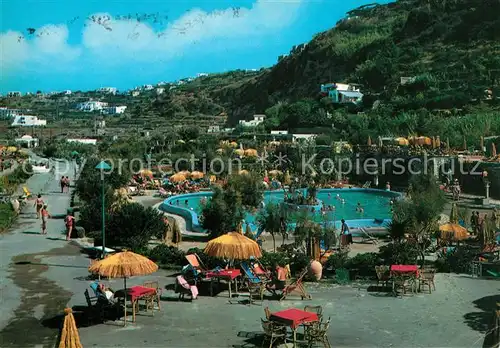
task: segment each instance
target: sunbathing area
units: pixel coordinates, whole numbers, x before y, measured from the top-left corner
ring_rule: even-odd
[[[243,284],[253,278],[257,284],[257,275],[249,276],[244,269],[207,272],[197,284],[196,290],[177,276],[163,270],[147,276],[138,276],[127,279],[128,318],[124,324],[123,311],[124,280],[102,277],[99,283],[89,280],[63,280],[58,283],[74,293],[70,300],[83,346],[110,347],[114,346],[231,347],[276,347],[286,341],[291,345],[295,339],[298,346],[307,346],[312,339],[319,346],[363,347],[372,346],[389,346],[397,339],[400,346],[431,346],[464,347],[478,347],[483,345],[485,328],[490,316],[489,306],[496,300],[490,294],[498,292],[498,283],[459,276],[437,274],[431,295],[427,289],[396,297],[392,293],[389,279],[389,288],[377,283],[357,282],[342,285],[327,281],[320,283],[305,283],[304,288],[311,299],[301,299],[302,292],[292,293],[280,302],[281,290],[277,296],[266,290],[261,301],[258,295],[250,303],[248,291]],[[218,279],[235,279],[240,287],[230,295],[228,282],[222,280],[220,285],[212,281],[218,272]],[[112,300],[102,296],[97,283],[114,290]],[[87,276],[85,269],[71,269],[75,279]],[[78,255],[71,258],[74,266],[86,260]],[[56,264],[58,256],[43,261]],[[406,328],[418,325],[418,329],[410,333]],[[87,302],[82,292],[89,294]],[[51,270],[47,275],[56,276]]]

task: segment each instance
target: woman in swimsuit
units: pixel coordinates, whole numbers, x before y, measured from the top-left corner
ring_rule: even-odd
[[[46,228],[47,226],[47,221],[51,216],[47,210],[47,205],[43,205],[43,207],[40,212],[42,221],[42,233],[43,235],[47,234]]]
[[[36,213],[37,219],[39,219],[41,215],[40,213],[44,205],[44,202],[42,198],[41,199],[41,194],[38,194],[37,198],[34,205],[36,208]]]
[[[65,222],[66,226],[67,234],[66,240],[69,241],[71,237],[73,226],[74,221],[74,217],[68,211],[67,217],[66,215]]]

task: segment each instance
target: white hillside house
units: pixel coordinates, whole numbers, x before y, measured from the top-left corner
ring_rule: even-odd
[[[29,127],[42,126],[46,126],[47,122],[46,120],[42,120],[37,117],[38,116],[24,115],[18,115],[16,116],[15,116],[11,126],[16,127]]]
[[[102,109],[102,112],[109,115],[122,114],[124,113],[127,108],[127,106],[109,106],[111,107],[106,107]]]
[[[77,110],[87,112],[100,111],[104,108],[107,107],[108,103],[104,102],[96,101],[88,101],[81,103],[77,104],[76,108]]]
[[[110,94],[114,94],[113,95],[117,93],[117,88],[113,87],[102,87],[98,89],[97,92]]]
[[[264,122],[265,115],[261,114],[258,114],[254,115],[252,120],[248,121],[244,120],[240,120],[238,124],[244,127],[255,127]]]

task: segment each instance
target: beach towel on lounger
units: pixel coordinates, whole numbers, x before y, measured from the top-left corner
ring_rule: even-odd
[[[198,295],[198,290],[196,286],[194,285],[190,285],[182,275],[180,275],[176,277],[177,283],[185,289],[190,291],[193,299],[196,299]]]

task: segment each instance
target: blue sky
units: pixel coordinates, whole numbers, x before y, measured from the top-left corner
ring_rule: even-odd
[[[89,90],[104,86],[116,87],[121,90],[129,89],[142,84],[152,84],[162,81],[170,81],[204,72],[221,72],[236,69],[256,69],[273,65],[280,54],[287,53],[293,45],[309,41],[314,34],[332,27],[347,11],[372,1],[358,0],[339,1],[335,0],[173,0],[167,1],[153,0],[52,0],[48,1],[32,0],[4,0],[0,3],[1,9],[0,36],[0,93],[11,91],[34,91]],[[36,29],[33,34],[28,33],[27,28]]]

